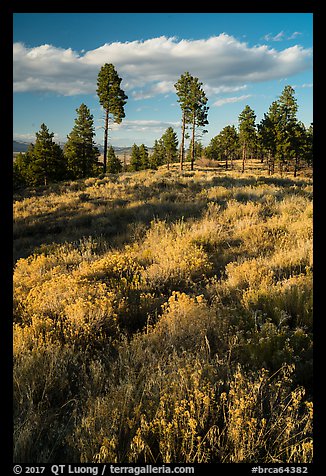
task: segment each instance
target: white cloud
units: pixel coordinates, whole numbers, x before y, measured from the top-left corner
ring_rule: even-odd
[[[155,120],[125,120],[119,124],[113,123],[110,127],[114,130],[135,131],[142,132],[147,131],[158,132],[166,130],[169,127],[177,128],[180,127],[180,122],[163,121]]]
[[[31,143],[35,143],[36,137],[36,133],[14,133],[13,136],[13,140],[15,140],[21,142]],[[53,138],[54,142],[61,142],[64,140],[57,134],[59,133],[53,133]]]
[[[198,40],[180,40],[163,36],[142,41],[120,42],[108,43],[87,52],[58,48],[51,45],[41,45],[30,49],[21,43],[14,43],[13,64],[14,92],[36,91],[57,93],[61,95],[96,94],[96,81],[100,67],[105,63],[113,63],[122,79],[122,88],[135,99],[148,98],[158,94],[167,94],[175,91],[173,86],[183,72],[188,71],[201,80],[209,92],[216,94],[244,89],[248,83],[265,81],[293,75],[311,67],[312,51],[298,46],[278,51],[265,45],[251,47],[229,35],[224,33],[210,38]]]
[[[222,85],[224,86],[213,87],[209,85],[205,84],[203,85],[206,94],[208,95],[212,95],[224,93],[236,92],[247,89],[247,85],[232,86]]]
[[[135,100],[146,99],[153,97],[159,94],[165,94],[173,92],[175,92],[174,85],[173,81],[159,81],[158,83],[154,84],[148,88],[144,90],[143,89],[139,90],[132,91],[132,95]]]
[[[313,83],[305,83],[301,84],[294,84],[291,86],[295,89],[293,90],[302,89],[313,88]]]
[[[297,31],[293,32],[288,38],[288,40],[296,39],[298,36],[302,35],[302,33]]]
[[[249,95],[244,95],[240,96],[223,98],[219,99],[213,103],[213,106],[219,107],[225,104],[232,103],[240,102],[245,100],[252,96],[253,95],[247,94]]]
[[[273,36],[271,33],[269,33],[263,37],[267,41],[282,41],[284,39],[285,35],[284,31],[282,31],[277,34]]]
[[[29,133],[22,134],[16,133],[14,133],[13,138],[14,140],[24,142],[29,142],[27,143],[34,142],[35,140],[35,134]]]
[[[276,42],[286,40],[291,40],[295,39],[303,33],[296,31],[295,31],[291,34],[287,36],[283,30],[275,35],[273,35],[270,33],[266,34],[263,38],[267,41],[274,41]]]

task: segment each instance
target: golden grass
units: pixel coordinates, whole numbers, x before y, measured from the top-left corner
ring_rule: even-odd
[[[144,171],[62,183],[27,191],[14,199],[14,388],[15,418],[14,453],[16,462],[188,462],[308,462],[312,461],[312,223],[312,181],[309,176],[293,177],[266,176],[257,163],[252,163],[245,173],[198,167],[193,171],[161,168],[156,171]]]

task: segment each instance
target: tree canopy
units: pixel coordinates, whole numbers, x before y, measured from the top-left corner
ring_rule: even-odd
[[[297,118],[298,106],[293,86],[286,85],[277,100],[273,101],[261,120],[257,125],[255,111],[247,104],[238,116],[238,128],[233,125],[227,125],[214,137],[204,151],[205,157],[215,160],[224,160],[226,169],[242,154],[242,172],[249,156],[258,158],[267,164],[269,174],[273,174],[277,164],[281,173],[292,168],[296,177],[302,163],[312,166],[313,148],[313,125],[306,126]],[[43,123],[36,135],[35,143],[30,145],[26,153],[20,153],[14,161],[13,170],[14,187],[44,185],[57,180],[85,178],[99,173],[99,151],[94,140],[95,136],[94,119],[88,107],[83,103],[76,109],[77,115],[74,126],[63,149],[54,140],[54,133]],[[193,170],[195,155],[202,155],[202,145],[196,139],[196,133],[208,124],[208,101],[200,81],[186,71],[174,85],[182,113],[180,150],[179,155],[181,171],[185,157],[185,140],[191,138],[187,156]],[[97,92],[100,103],[105,110],[104,159],[104,172],[117,173],[123,170],[121,161],[115,154],[113,147],[108,145],[109,120],[119,124],[125,116],[124,107],[128,98],[120,86],[122,81],[113,64],[106,63],[101,67],[97,80]],[[172,127],[168,127],[159,140],[155,140],[152,154],[149,157],[148,148],[144,145],[133,144],[129,170],[141,170],[158,167],[166,163],[168,169],[177,158],[178,138]],[[191,136],[186,134],[187,127],[192,130]],[[128,167],[125,160],[124,168]]]
[[[113,146],[109,146],[108,148],[107,161],[107,172],[110,173],[119,173],[122,171],[123,167],[122,163],[115,153]]]
[[[119,76],[113,64],[105,63],[101,68],[97,80],[97,92],[99,99],[99,101],[105,111],[104,140],[104,173],[106,172],[108,139],[109,122],[110,118],[115,123],[120,124],[125,116],[124,107],[128,98],[128,97],[120,87],[122,79]]]
[[[252,153],[255,148],[257,139],[256,119],[256,115],[252,108],[247,104],[240,114],[238,119],[239,123],[239,141],[242,148],[242,171],[244,171],[245,165],[246,159],[247,161],[248,154]]]
[[[93,116],[87,106],[83,103],[76,109],[77,117],[75,120],[75,125],[71,132],[67,137],[67,141],[64,147],[64,151],[67,162],[67,166],[69,177],[73,179],[78,178],[83,178],[88,177],[97,173],[97,162],[99,154],[99,151],[95,144],[94,139],[95,134]]]
[[[184,148],[185,132],[188,124],[190,124],[192,129],[192,144],[195,144],[195,132],[197,127],[203,127],[208,124],[207,116],[209,107],[206,105],[208,100],[202,87],[203,83],[200,82],[198,78],[192,76],[189,72],[185,72],[174,85],[177,93],[178,99],[182,113],[182,127],[180,153],[180,169],[183,169],[184,153]],[[193,170],[195,152],[195,148],[193,145],[191,155],[191,169]]]
[[[33,186],[42,184],[45,185],[52,181],[65,179],[67,170],[63,152],[59,145],[53,141],[54,133],[49,131],[48,127],[43,122],[39,130],[36,134],[35,144],[30,145],[27,152],[19,155],[15,162],[14,169],[14,184]]]

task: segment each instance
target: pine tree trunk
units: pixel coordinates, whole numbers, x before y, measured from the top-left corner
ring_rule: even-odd
[[[268,171],[268,175],[271,175],[271,152],[269,149],[267,159]]]
[[[246,151],[246,147],[244,143],[242,154],[242,173],[244,172],[245,168]]]
[[[86,160],[86,156],[84,144],[83,143],[82,152],[82,172],[83,178],[87,176],[87,171]]]
[[[182,126],[182,132],[180,150],[180,170],[183,170],[184,152],[184,145],[185,127],[185,116],[183,113]]]
[[[298,167],[298,158],[296,155],[295,159],[294,172],[294,177],[298,176],[297,175]]]
[[[279,172],[282,178],[283,176],[283,155],[280,159],[279,164]]]
[[[108,123],[109,115],[109,111],[107,108],[106,112],[105,121],[104,141],[104,159],[103,168],[103,172],[106,173],[107,165],[107,153],[108,135]]]
[[[194,169],[195,151],[195,112],[193,115],[192,132],[192,143],[191,160],[191,171],[195,170]]]

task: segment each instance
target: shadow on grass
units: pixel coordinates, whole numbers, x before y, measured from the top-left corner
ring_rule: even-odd
[[[234,194],[233,199],[242,202],[259,200],[261,198],[253,193],[256,186],[274,186],[284,188],[275,196],[275,200],[281,200],[286,191],[293,187],[301,194],[307,193],[301,188],[311,183],[307,180],[265,176],[232,177],[225,175],[212,175],[210,179],[198,168],[195,172],[184,171],[174,176],[171,172],[158,175],[157,179],[148,184],[141,182],[130,185],[128,199],[110,199],[100,196],[90,197],[84,181],[68,183],[51,184],[48,188],[40,187],[35,190],[36,196],[45,198],[52,194],[59,196],[72,191],[79,190],[80,207],[78,202],[71,208],[63,200],[61,206],[54,211],[37,213],[29,217],[15,220],[13,231],[14,244],[13,249],[14,262],[18,259],[37,251],[40,246],[54,243],[75,242],[84,237],[100,238],[106,241],[108,246],[117,247],[130,243],[143,235],[153,219],[165,220],[169,223],[182,219],[187,220],[199,218],[207,207],[207,198],[200,192],[219,186],[229,189],[240,187],[251,187],[248,191],[244,190]],[[227,200],[218,198],[209,201],[215,201],[223,207],[227,204]],[[105,178],[106,183],[117,182],[117,176]],[[85,211],[81,208],[86,201],[92,207]],[[23,193],[24,199],[29,195],[32,191]],[[94,183],[102,179],[91,179]]]
[[[129,207],[124,206],[109,208],[105,212],[88,214],[84,213],[63,213],[56,211],[50,215],[38,216],[38,221],[18,225],[14,229],[14,260],[25,257],[36,251],[40,245],[56,243],[73,242],[79,241],[82,237],[103,238],[107,241],[108,246],[119,247],[132,242],[136,235],[144,234],[152,221],[156,219],[164,220],[170,223],[182,219],[187,220],[200,217],[206,206],[206,201],[201,202],[177,203],[170,202],[160,203],[147,203],[139,206]]]

